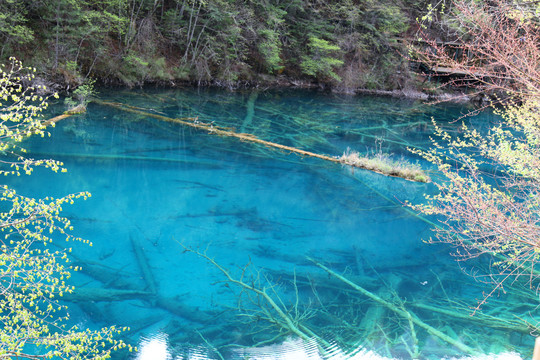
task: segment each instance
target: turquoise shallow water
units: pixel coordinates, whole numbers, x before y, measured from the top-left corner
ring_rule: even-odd
[[[434,187],[341,166],[211,134],[97,104],[89,104],[87,113],[60,121],[49,139],[31,139],[26,145],[32,157],[50,157],[63,161],[69,172],[61,175],[42,170],[13,184],[19,192],[38,197],[89,190],[93,197],[65,209],[64,215],[72,220],[77,235],[92,241],[93,247],[73,243],[73,261],[84,268],[72,277],[73,284],[88,291],[87,301],[69,301],[72,323],[91,328],[112,325],[130,326],[123,338],[140,349],[136,354],[115,353],[117,359],[286,358],[409,358],[417,351],[422,359],[463,357],[469,354],[421,327],[412,324],[404,317],[345,284],[308,259],[315,259],[400,310],[412,312],[423,322],[481,354],[505,354],[517,358],[530,356],[533,340],[525,331],[510,330],[478,316],[468,316],[487,288],[463,274],[445,245],[426,245],[433,219],[421,218],[402,206],[403,201],[420,202]],[[100,99],[122,102],[170,117],[199,116],[199,120],[257,135],[261,139],[339,157],[348,147],[361,152],[382,151],[430,167],[407,152],[407,147],[428,148],[432,117],[450,131],[457,131],[456,118],[470,110],[458,105],[429,106],[416,102],[388,98],[352,97],[305,91],[269,91],[234,93],[212,90],[156,90],[101,90]],[[484,308],[485,314],[516,320],[514,315],[527,316],[535,310],[529,294],[499,293]],[[185,248],[205,253],[234,278],[243,280],[247,286],[265,291],[302,333],[315,335],[322,341],[301,341],[264,297],[230,282],[216,266]],[[465,120],[484,130],[499,119],[488,111]],[[51,106],[50,114],[63,112],[62,102]],[[126,290],[144,291],[148,294],[126,295]],[[104,292],[115,298],[104,301],[98,296]]]

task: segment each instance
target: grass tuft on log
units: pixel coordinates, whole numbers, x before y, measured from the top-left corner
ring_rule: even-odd
[[[391,155],[380,152],[376,152],[366,156],[361,155],[361,154],[348,148],[339,159],[342,164],[360,168],[391,176],[398,177],[413,181],[426,183],[431,181],[430,177],[421,168],[418,164],[413,164],[408,162],[404,159],[392,159]]]

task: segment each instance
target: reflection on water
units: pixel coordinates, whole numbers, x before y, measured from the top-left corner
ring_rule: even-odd
[[[470,317],[470,307],[476,305],[486,287],[463,275],[445,247],[425,244],[434,220],[418,216],[402,206],[404,201],[419,202],[433,187],[310,159],[160,121],[90,103],[87,114],[62,121],[53,130],[52,140],[32,139],[28,145],[33,157],[52,157],[65,162],[68,174],[55,174],[42,170],[14,186],[32,196],[60,195],[83,190],[92,192],[92,198],[65,209],[79,236],[93,241],[93,248],[73,243],[72,260],[83,269],[71,278],[83,296],[66,297],[75,323],[93,328],[108,325],[130,326],[123,338],[139,348],[136,354],[116,353],[117,359],[319,359],[467,358],[470,354],[499,354],[499,359],[529,357],[533,342],[526,327],[515,316],[534,317],[537,297],[524,286],[493,297],[480,314]],[[385,98],[343,97],[313,92],[261,92],[256,96],[210,90],[103,91],[102,98],[126,103],[171,117],[197,116],[203,121],[255,134],[258,138],[339,157],[348,148],[365,152],[384,151],[430,167],[407,152],[406,147],[428,148],[432,116],[450,130],[458,126],[451,121],[467,110],[455,105],[431,107],[414,102]],[[488,112],[467,120],[484,128],[498,119]]]
[[[168,350],[167,335],[162,333],[158,333],[149,338],[144,337],[140,339],[138,346],[138,351],[136,356],[136,360],[167,360],[172,359],[172,357]]]
[[[264,346],[247,348],[235,351],[234,357],[239,359],[262,360],[373,360],[394,360],[395,358],[382,356],[373,351],[360,347],[348,353],[344,353],[337,345],[327,350],[327,354],[323,357],[317,349],[317,344],[313,341],[304,342],[300,340],[289,339],[282,343]],[[192,348],[189,354],[173,356],[167,351],[167,344],[162,334],[157,333],[155,338],[146,339],[142,339],[139,346],[139,351],[135,358],[138,360],[206,360],[214,357],[208,354],[208,349],[204,347]],[[514,352],[504,352],[497,354],[485,354],[470,356],[445,356],[444,360],[521,360],[520,355]]]

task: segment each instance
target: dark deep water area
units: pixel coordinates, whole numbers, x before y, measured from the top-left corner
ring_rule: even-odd
[[[31,157],[63,160],[68,173],[55,173],[41,169],[10,184],[20,193],[34,197],[61,196],[80,191],[90,191],[93,197],[64,208],[64,215],[72,220],[75,235],[90,240],[94,246],[58,241],[57,246],[72,247],[72,261],[83,268],[72,276],[71,283],[88,293],[87,299],[68,301],[72,322],[82,327],[129,326],[131,330],[123,335],[124,340],[138,347],[138,353],[116,353],[116,359],[319,359],[410,359],[418,352],[421,359],[467,358],[467,353],[331,275],[317,264],[321,264],[403,311],[413,313],[418,319],[477,352],[477,359],[489,354],[500,359],[530,358],[534,340],[513,316],[526,317],[536,304],[520,291],[496,294],[477,316],[468,316],[489,287],[464,274],[452,256],[449,246],[426,244],[436,219],[419,216],[402,204],[406,201],[417,204],[436,189],[433,185],[411,182],[269,148],[90,102],[86,113],[61,120],[51,131],[52,137],[31,139],[25,144]],[[433,119],[453,133],[463,121],[485,130],[500,119],[489,111],[455,121],[473,108],[454,104],[429,105],[414,101],[393,98],[346,96],[310,91],[248,91],[235,93],[210,89],[167,90],[163,89],[121,90],[101,89],[99,99],[118,102],[172,118],[197,117],[199,121],[250,133],[264,140],[338,157],[349,148],[363,153],[382,152],[406,159],[427,169],[433,168],[408,151],[407,147],[429,149]],[[252,289],[263,290],[301,332],[310,335],[311,340],[301,340],[270,302]],[[50,106],[47,116],[59,115],[66,108],[61,101]],[[511,330],[490,320],[488,315],[507,319]],[[221,268],[245,284],[244,288],[228,280]],[[214,263],[185,248],[207,255]],[[105,293],[111,296],[105,301],[99,297]]]

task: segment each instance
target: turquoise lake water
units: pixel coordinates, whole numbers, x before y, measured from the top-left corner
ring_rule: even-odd
[[[64,208],[64,215],[72,220],[75,234],[92,242],[93,247],[71,242],[73,261],[84,268],[72,276],[72,283],[97,295],[84,301],[68,302],[72,323],[91,328],[114,325],[131,327],[122,339],[138,347],[138,353],[116,353],[114,359],[244,359],[365,358],[409,359],[417,352],[421,359],[466,358],[469,354],[345,284],[310,260],[315,260],[401,310],[416,314],[418,319],[479,354],[499,355],[501,359],[530,357],[534,340],[515,319],[535,314],[535,303],[529,294],[513,292],[496,294],[476,317],[468,316],[490,288],[463,274],[447,246],[426,244],[434,219],[421,218],[401,204],[423,202],[423,194],[434,192],[434,186],[393,178],[272,149],[92,103],[85,114],[62,120],[51,130],[52,138],[32,139],[25,144],[31,157],[62,160],[69,172],[60,174],[38,169],[33,176],[17,179],[12,185],[21,193],[35,197],[60,196],[79,191],[90,191],[93,197]],[[315,91],[250,91],[234,93],[216,90],[102,90],[99,95],[102,100],[122,102],[155,114],[176,118],[198,116],[198,120],[256,135],[262,139],[332,156],[340,156],[349,148],[362,152],[386,152],[433,169],[411,154],[406,147],[429,148],[432,118],[451,131],[457,131],[460,122],[453,121],[472,109],[461,105],[442,104],[433,106],[401,99],[334,95]],[[186,248],[204,253],[237,280],[266,293],[301,332],[317,336],[320,341],[302,341],[287,329],[287,324],[264,297],[230,282],[215,265]],[[484,130],[500,119],[488,111],[464,120]],[[511,319],[512,330],[488,321],[487,315]],[[48,109],[51,116],[66,110],[61,101]],[[105,292],[116,298],[103,301],[97,296]],[[125,290],[147,293],[127,296]]]

